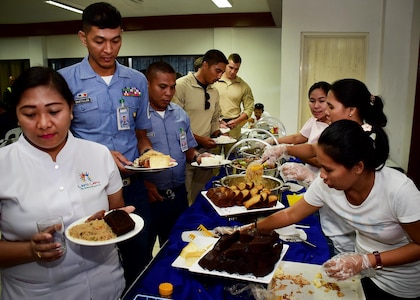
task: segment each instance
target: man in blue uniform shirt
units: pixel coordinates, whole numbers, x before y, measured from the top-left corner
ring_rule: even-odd
[[[194,148],[198,145],[194,137],[190,127],[190,120],[186,112],[178,105],[170,102],[175,92],[176,78],[176,73],[172,66],[165,62],[161,61],[152,63],[148,68],[146,72],[148,83],[149,99],[150,103],[149,112],[152,122],[152,129],[148,131],[148,136],[152,143],[154,149],[174,158],[178,164],[177,166],[158,173],[149,173],[145,175],[146,184],[152,213],[152,224],[150,234],[152,244],[158,236],[160,247],[168,239],[171,228],[184,210],[188,208],[187,192],[185,185],[185,175],[186,163],[199,159],[200,153]],[[200,156],[211,155],[207,153]]]
[[[138,214],[142,216],[145,222],[145,226],[141,233],[134,238],[119,244],[120,248],[127,286],[130,285],[151,259],[151,252],[152,246],[148,245],[148,228],[150,224],[150,210],[147,200],[147,191],[141,176],[128,172],[123,166],[128,165],[142,153],[151,147],[150,140],[146,137],[147,129],[151,128],[151,120],[147,117],[148,99],[147,81],[143,74],[120,64],[116,61],[122,42],[121,16],[117,9],[109,4],[101,2],[90,5],[83,12],[83,28],[78,34],[82,43],[88,50],[88,55],[81,62],[59,71],[67,81],[74,96],[75,102],[71,129],[75,136],[100,143],[108,147],[123,177],[124,189],[124,198],[127,205],[134,205]],[[127,122],[121,125],[125,118]]]

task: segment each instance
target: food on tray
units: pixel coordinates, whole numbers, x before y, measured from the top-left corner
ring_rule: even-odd
[[[231,234],[226,234],[221,237],[215,245],[198,263],[201,267],[210,271],[225,271],[231,274],[237,273],[241,275],[248,274],[252,274],[258,277],[262,277],[272,272],[276,263],[279,259],[283,246],[276,231],[260,231],[255,229],[251,229],[244,232],[236,231]]]
[[[223,156],[221,155],[210,155],[212,156],[202,157],[201,156],[201,161],[200,165],[203,166],[212,166],[221,164],[222,160],[223,160]]]
[[[69,233],[72,237],[89,241],[102,241],[111,239],[116,238],[116,234],[112,230],[110,226],[102,219],[93,220],[80,224],[76,225],[70,228],[69,229]]]
[[[161,168],[168,167],[170,163],[170,156],[162,153],[158,151],[151,149],[142,155],[138,158],[134,160],[133,165],[134,167],[155,168]]]
[[[118,236],[122,235],[134,229],[135,225],[135,223],[128,213],[126,211],[122,210],[113,210],[104,217],[105,222],[109,225],[114,233]]]
[[[316,273],[314,280],[310,281],[304,277],[301,273],[296,275],[286,274],[280,266],[275,272],[273,279],[273,284],[271,290],[277,293],[283,291],[287,289],[289,285],[297,285],[297,290],[293,290],[290,294],[283,294],[281,299],[291,299],[294,295],[303,293],[302,287],[313,285],[317,289],[323,288],[323,291],[327,293],[331,291],[336,291],[339,298],[346,296],[341,290],[340,286],[336,283],[326,281],[322,279],[322,273]],[[313,290],[309,289],[307,294],[314,294]]]
[[[222,144],[231,143],[235,141],[237,141],[229,136],[224,135],[220,135],[220,136],[214,139],[217,144]]]
[[[246,170],[249,164],[255,161],[261,159],[257,157],[246,157],[244,158],[239,158],[232,161],[231,165],[236,168],[242,170]],[[273,169],[276,167],[275,162],[274,164],[272,163],[265,162],[261,165],[263,165],[264,170]]]
[[[183,248],[180,254],[181,257],[185,259],[185,264],[189,267],[193,265],[197,260],[200,257],[204,254],[205,250],[200,248],[195,244],[192,242],[190,242]]]
[[[254,162],[250,164],[249,164],[246,170],[246,180],[255,184],[256,185],[261,185],[262,183],[262,177],[264,173],[263,165],[259,163],[255,162]]]
[[[216,206],[221,207],[231,207],[236,205],[240,206],[244,206],[248,209],[265,208],[277,205],[278,195],[274,194],[268,189],[267,189],[262,185],[255,185],[252,183],[246,183],[242,182],[237,185],[233,185],[229,187],[221,187],[211,188],[207,191],[206,195]]]

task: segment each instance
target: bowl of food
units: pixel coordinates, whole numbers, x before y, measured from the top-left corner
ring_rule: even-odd
[[[261,183],[265,189],[269,189],[272,193],[280,194],[283,190],[285,190],[283,181],[275,177],[270,176],[266,175],[262,175],[261,180],[260,178]],[[227,187],[236,186],[238,186],[242,184],[246,184],[248,183],[248,179],[246,175],[247,174],[234,174],[232,175],[228,175],[220,179],[220,185]]]
[[[226,166],[227,170],[227,174],[241,174],[245,173],[249,165],[259,160],[259,157],[242,157],[244,158],[239,158],[232,160],[230,164]],[[263,166],[263,174],[266,175],[275,177],[278,173],[278,168],[277,163],[264,163]]]

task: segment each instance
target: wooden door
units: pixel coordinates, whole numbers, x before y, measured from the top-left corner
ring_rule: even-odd
[[[359,33],[355,34],[349,33],[335,33],[331,34],[325,33],[302,33],[302,44],[300,73],[299,120],[299,129],[311,116],[308,104],[308,90],[313,83],[320,81],[326,81],[331,83],[336,80],[344,78],[355,78],[365,82],[367,49],[367,35]]]

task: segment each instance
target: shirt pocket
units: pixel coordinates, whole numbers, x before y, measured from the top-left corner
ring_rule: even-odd
[[[90,102],[84,102],[75,104],[73,110],[74,120],[73,118],[73,123],[78,126],[83,126],[83,128],[90,129],[98,128],[101,123],[101,113],[97,98],[90,98]]]

